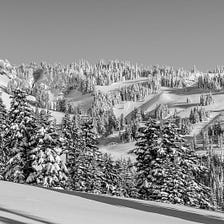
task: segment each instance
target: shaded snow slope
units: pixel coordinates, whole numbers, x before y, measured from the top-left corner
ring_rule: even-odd
[[[178,206],[153,202],[146,202],[138,200],[125,199],[102,196],[76,192],[60,192],[24,185],[0,181],[0,223],[5,223],[32,224],[34,223],[55,224],[59,223],[64,224],[71,223],[90,224],[113,224],[127,224],[156,223],[160,224],[164,223],[168,224],[175,223],[181,224],[200,223],[212,224],[215,223],[219,224],[224,223],[224,214],[189,208],[184,206]]]

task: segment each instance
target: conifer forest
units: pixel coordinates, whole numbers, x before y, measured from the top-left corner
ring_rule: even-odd
[[[92,64],[85,60],[76,61],[68,65],[58,64],[38,63],[32,62],[28,64],[14,65],[7,60],[0,60],[0,84],[1,88],[0,109],[0,180],[70,191],[77,191],[97,194],[184,205],[214,211],[224,211],[224,106],[223,102],[224,80],[224,67],[219,66],[206,72],[199,71],[195,66],[190,70],[168,66],[146,66],[126,61],[114,60],[108,61],[100,60],[97,64]]]

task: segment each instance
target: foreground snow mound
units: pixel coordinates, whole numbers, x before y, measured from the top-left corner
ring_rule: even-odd
[[[174,223],[182,224],[199,223],[206,223],[210,224],[217,223],[224,223],[224,214],[189,208],[182,206],[178,206],[153,202],[146,202],[138,200],[124,199],[74,192],[59,192],[30,186],[0,181],[0,223],[17,223],[24,224],[41,223],[54,224],[58,223],[65,224],[71,223],[90,224],[104,224],[117,223],[115,224],[154,223],[167,223],[165,224]]]

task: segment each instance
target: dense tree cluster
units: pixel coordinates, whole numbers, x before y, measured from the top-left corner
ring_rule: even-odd
[[[6,138],[5,140],[4,136],[4,133],[8,125],[7,118],[8,120],[7,113],[4,103],[3,105],[3,102],[1,96],[0,99],[0,179],[3,179],[2,175],[1,175],[4,169],[6,162],[6,153],[4,149],[3,145],[5,145]]]
[[[186,80],[188,80],[191,73],[182,69],[175,69],[171,67],[166,66],[164,67],[158,68],[153,71],[160,74],[161,74],[161,86],[169,87],[173,88],[177,88],[186,87]]]
[[[206,106],[211,104],[214,103],[214,100],[212,95],[211,92],[208,94],[202,94],[200,97],[200,105],[202,106]]]
[[[27,94],[23,91],[19,90],[14,90],[10,111],[6,111],[2,101],[0,101],[0,120],[1,124],[0,153],[0,173],[1,179],[9,181],[39,185],[48,187],[68,189],[96,193],[106,193],[112,195],[131,197],[136,197],[135,182],[132,180],[135,175],[135,169],[130,161],[122,160],[114,161],[111,156],[100,152],[97,146],[97,136],[94,127],[94,122],[88,118],[82,121],[81,115],[77,114],[71,119],[70,115],[66,113],[63,119],[61,127],[57,128],[48,111],[38,109],[34,112],[29,105],[26,98]]]
[[[210,208],[213,206],[210,202],[211,195],[210,194],[209,188],[200,182],[200,176],[203,176],[208,170],[200,164],[200,160],[190,148],[184,144],[182,137],[180,135],[176,126],[169,122],[159,123],[153,120],[150,120],[145,127],[140,130],[140,134],[134,152],[138,158],[136,163],[138,176],[137,179],[137,187],[140,197],[144,199],[189,205],[201,208]]]
[[[33,73],[37,70],[43,69],[44,74],[42,78],[41,82],[48,85],[51,89],[56,89],[63,92],[67,92],[73,89],[77,89],[84,93],[94,92],[95,85],[109,85],[116,82],[131,80],[141,78],[139,77],[144,77],[155,78],[150,70],[150,69],[143,66],[135,65],[129,62],[121,61],[116,60],[107,62],[101,61],[93,65],[84,60],[80,60],[68,65],[54,64],[53,65],[45,63],[37,64],[38,63],[23,64],[19,66],[15,66],[14,68],[18,79],[15,81],[22,80],[31,87],[34,77],[32,77]],[[35,82],[39,82],[36,79]]]
[[[46,86],[42,84],[39,85],[35,85],[32,91],[32,94],[36,96],[36,100],[37,102],[36,106],[43,108],[53,109],[54,108],[50,108],[50,104],[49,93]],[[56,107],[55,109],[57,109]]]
[[[210,137],[215,136],[221,136],[223,134],[224,130],[224,128],[222,124],[220,123],[222,122],[215,122],[209,126],[207,132],[208,132],[208,136]]]
[[[210,147],[209,154],[210,159],[209,160],[209,181],[211,188],[212,195],[214,203],[214,205],[217,209],[222,210],[224,209],[224,188],[223,184],[224,178],[224,163],[222,158],[212,152],[212,147]]]
[[[139,108],[134,108],[134,109],[131,114],[131,121],[136,121],[138,123],[142,122],[144,120],[145,116],[144,112]]]
[[[110,98],[107,94],[97,93],[99,94],[97,98],[94,101],[92,105],[92,109],[91,107],[88,112],[90,117],[92,117],[94,121],[94,125],[98,134],[104,136],[106,136],[112,134],[115,130],[118,131],[119,129],[119,121],[116,117],[113,111],[113,104]]]
[[[206,148],[209,143],[209,141],[211,141],[219,147],[221,147],[221,142],[223,141],[224,133],[224,128],[222,123],[223,122],[219,120],[219,117],[216,119],[210,124],[201,131],[201,136],[203,140],[203,147],[206,151],[208,149]]]
[[[118,130],[119,128],[119,121],[115,116],[113,112],[113,107],[118,104],[122,103],[124,101],[138,101],[143,99],[147,96],[144,94],[148,94],[155,93],[156,89],[150,89],[152,85],[147,82],[142,82],[140,83],[134,84],[122,87],[120,90],[115,91],[111,91],[107,93],[102,92],[98,91],[99,92],[94,93],[94,98],[92,106],[89,111],[91,116],[96,118],[96,122],[98,127],[98,133],[101,134],[107,133],[108,134],[112,134],[114,130]],[[124,135],[128,138],[129,138],[128,132],[129,134],[128,127],[126,128],[126,132],[122,137],[123,139]],[[139,119],[142,120],[142,118],[139,118],[143,115],[141,113],[137,120]],[[108,127],[110,129],[107,131]]]
[[[119,196],[153,200],[173,203],[177,203],[204,208],[213,208],[210,203],[211,197],[209,189],[199,180],[204,180],[203,175],[207,174],[207,169],[199,163],[199,159],[189,147],[185,145],[179,131],[172,122],[166,122],[158,124],[151,119],[144,127],[136,127],[139,131],[135,138],[138,140],[134,152],[137,157],[137,161],[135,165],[129,160],[113,160],[110,155],[102,153],[97,146],[97,137],[94,125],[94,118],[88,117],[83,120],[81,114],[76,114],[72,119],[67,112],[60,127],[57,127],[50,117],[49,112],[36,110],[34,113],[27,102],[25,92],[20,90],[15,90],[13,96],[10,110],[8,113],[4,108],[4,106],[0,106],[0,122],[6,122],[4,130],[1,130],[1,135],[7,141],[1,141],[1,151],[0,155],[1,167],[1,175],[4,180],[56,188],[61,188],[94,193],[100,193]],[[128,125],[121,116],[119,129],[124,130]],[[135,118],[136,123],[141,120],[140,112],[136,109]],[[4,121],[1,119],[5,114],[9,118]]]
[[[223,136],[222,134],[217,136],[212,135],[208,135],[208,133],[203,132],[203,146],[204,148],[207,152],[207,157],[201,158],[208,164],[209,172],[207,176],[204,180],[205,184],[206,182],[209,187],[210,185],[212,200],[216,209],[223,210],[224,208],[224,188],[223,184],[224,178],[224,170],[223,153],[219,154],[215,152],[218,148],[222,153],[223,145]]]
[[[119,89],[119,93],[120,95],[121,101],[133,101],[135,102],[145,98],[147,96],[151,94],[158,93],[160,89],[160,87],[153,81],[149,81],[145,82],[142,82],[124,86]]]
[[[43,116],[39,119],[29,105],[27,101],[25,92],[19,90],[15,90],[12,99],[10,111],[8,113],[7,127],[2,134],[5,141],[2,142],[1,149],[3,150],[2,159],[5,162],[2,174],[5,180],[22,183],[32,183],[42,184],[43,186],[56,187],[60,187],[66,179],[66,169],[60,158],[61,151],[59,142],[60,140],[59,136],[56,132],[55,128],[48,118]]]
[[[103,86],[112,84],[116,82],[121,82],[131,80],[138,80],[138,83],[123,86],[117,91],[114,90],[111,97],[114,106],[122,101],[136,101],[141,100],[150,94],[159,92],[161,86],[174,87],[186,86],[184,82],[189,78],[190,73],[180,69],[176,70],[171,67],[165,66],[158,66],[148,67],[140,65],[134,65],[129,62],[115,60],[107,62],[101,61],[93,66],[85,60],[81,60],[68,65],[40,63],[23,64],[19,66],[13,66],[15,76],[9,81],[7,89],[10,94],[13,90],[19,88],[33,95],[37,98],[37,105],[41,107],[64,112],[64,108],[60,106],[61,102],[65,102],[66,108],[72,112],[75,110],[64,98],[70,91],[74,89],[79,91],[84,94],[90,93],[94,93],[97,85]],[[100,95],[96,94],[96,98]],[[52,94],[55,95],[52,99]]]
[[[144,125],[145,115],[143,111],[139,108],[134,108],[134,109],[131,113],[130,119],[124,118],[123,114],[122,113],[119,122],[119,137],[120,141],[124,143],[125,142],[136,141],[138,134],[138,130],[140,126]]]
[[[198,77],[198,87],[201,88],[211,90],[215,90],[215,91],[223,89],[224,85],[224,77],[223,73],[206,73],[208,74],[204,74]]]
[[[210,115],[209,111],[206,111],[204,107],[198,108],[200,107],[195,107],[192,109],[191,110],[189,117],[190,122],[193,124],[201,122],[207,119]]]
[[[125,125],[125,128],[124,129],[119,131],[119,138],[122,143],[125,143],[130,142],[136,140],[136,138],[138,126],[136,123],[136,122],[131,123],[133,124],[129,124]]]
[[[154,116],[155,119],[162,120],[166,118],[167,118],[167,115],[168,117],[170,113],[169,110],[168,105],[161,104],[157,106],[154,112],[155,113]]]
[[[14,67],[16,76],[8,83],[8,91],[13,94],[10,112],[5,111],[4,105],[0,102],[0,179],[16,182],[95,193],[100,193],[112,195],[183,204],[207,209],[211,208],[213,199],[205,177],[209,171],[190,148],[184,144],[181,134],[189,133],[193,124],[204,120],[208,115],[204,108],[193,108],[189,118],[183,119],[175,117],[175,121],[179,128],[178,130],[172,121],[163,121],[170,114],[167,105],[159,105],[155,111],[155,118],[162,121],[157,123],[153,120],[142,126],[142,121],[146,118],[141,110],[135,109],[131,115],[131,121],[127,121],[123,116],[116,118],[112,107],[125,101],[140,101],[149,95],[159,92],[161,86],[176,88],[187,86],[186,80],[191,76],[191,72],[187,72],[182,69],[174,70],[173,68],[156,66],[149,68],[132,64],[128,62],[112,61],[106,63],[102,61],[93,66],[84,60],[67,66],[63,66],[59,64],[51,65],[45,63],[25,65]],[[102,153],[97,146],[97,137],[113,134],[114,131],[118,131],[121,142],[137,141],[135,152],[138,161],[134,164],[129,160],[114,160],[110,155]],[[84,93],[93,93],[94,97],[92,106],[85,117],[79,108],[73,108],[66,100],[64,96],[74,89]],[[27,93],[35,95],[39,107],[61,111],[66,113],[61,126],[57,127],[47,111],[31,110],[26,98]],[[119,89],[105,93],[95,91],[96,85],[109,85],[116,82],[120,82],[137,79],[141,80],[134,84],[130,83],[123,86]],[[211,93],[200,97],[201,106],[208,105],[212,102]],[[52,102],[52,92],[59,96]],[[217,169],[213,169],[213,176],[218,175]],[[215,80],[221,87],[220,80]],[[69,113],[74,113],[71,119]]]
[[[189,118],[187,118],[175,117],[174,120],[174,122],[180,130],[180,132],[183,136],[184,135],[190,134],[191,130],[192,132],[193,126]]]

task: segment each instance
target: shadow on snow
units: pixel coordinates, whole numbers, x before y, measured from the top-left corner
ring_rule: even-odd
[[[199,214],[188,211],[178,210],[174,208],[162,207],[160,206],[162,205],[154,205],[156,204],[151,205],[139,200],[138,201],[130,199],[113,197],[101,195],[97,195],[88,193],[69,191],[60,190],[56,189],[49,189],[47,190],[52,190],[57,192],[71,195],[81,197],[87,199],[92,200],[103,203],[116,206],[121,206],[130,208],[142,211],[160,214],[160,215],[164,215],[179,218],[185,220],[206,224],[223,224],[224,220],[218,216],[208,215]]]
[[[4,208],[2,207],[0,207],[0,211],[14,215],[19,216],[23,218],[28,219],[28,220],[27,222],[23,221],[18,221],[18,220],[6,217],[3,216],[5,215],[1,215],[0,218],[0,223],[11,224],[27,224],[31,223],[28,221],[30,220],[36,221],[44,224],[55,224],[57,223],[53,223],[49,221],[47,221],[39,217],[33,216],[26,214],[22,213],[18,211],[13,210]]]

